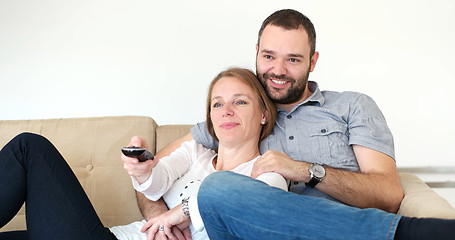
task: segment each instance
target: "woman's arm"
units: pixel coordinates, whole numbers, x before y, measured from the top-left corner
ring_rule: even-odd
[[[133,185],[136,190],[141,192],[148,198],[154,201],[158,200],[163,195],[172,187],[175,181],[180,178],[189,170],[192,163],[196,158],[194,155],[196,155],[197,145],[193,140],[189,142],[185,142],[169,156],[159,159],[159,162],[153,170],[149,178],[145,182],[140,184],[133,178]]]
[[[136,192],[138,206],[143,216],[146,220],[150,220],[152,218],[160,215],[169,210],[161,197],[158,201],[153,201],[145,197],[145,195],[139,192]],[[183,142],[193,140],[193,137],[191,133],[189,133],[184,136],[176,140],[165,147],[157,153],[155,157],[160,158],[164,158],[162,157],[168,156],[178,148],[180,147]]]

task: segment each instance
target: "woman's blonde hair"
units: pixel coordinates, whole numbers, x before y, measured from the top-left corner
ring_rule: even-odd
[[[226,70],[219,73],[212,81],[209,87],[206,105],[207,103],[206,120],[206,124],[208,131],[213,138],[217,141],[219,141],[215,133],[212,121],[210,116],[211,112],[211,105],[212,91],[217,82],[222,78],[227,77],[235,77],[244,82],[253,89],[261,108],[267,113],[267,122],[263,125],[259,141],[260,142],[268,136],[272,131],[274,127],[276,121],[277,115],[275,107],[272,101],[268,97],[266,93],[261,84],[254,73],[248,69],[238,68],[230,68]]]

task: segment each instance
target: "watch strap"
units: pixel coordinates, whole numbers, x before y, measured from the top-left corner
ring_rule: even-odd
[[[314,188],[321,180],[317,179],[319,178],[312,177],[309,182],[306,182],[305,185],[310,188]]]

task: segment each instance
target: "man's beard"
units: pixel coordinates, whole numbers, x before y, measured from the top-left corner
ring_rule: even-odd
[[[280,75],[278,76],[274,74],[267,73],[259,74],[256,67],[256,73],[259,78],[262,85],[270,99],[274,102],[280,104],[290,104],[298,102],[302,97],[304,93],[308,80],[309,75],[309,71],[306,72],[303,77],[297,80],[288,76],[284,75]],[[271,78],[281,80],[289,81],[291,85],[287,91],[287,92],[282,95],[277,94],[273,94],[274,90],[278,90],[278,89],[268,85],[268,79]]]

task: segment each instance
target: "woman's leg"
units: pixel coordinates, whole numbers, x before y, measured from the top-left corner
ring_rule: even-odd
[[[0,240],[28,240],[29,238],[27,234],[27,231],[11,231],[9,232],[0,232]]]
[[[0,227],[6,224],[17,212],[25,200],[26,206],[27,233],[31,239],[110,239],[110,234],[103,226],[79,182],[66,162],[53,145],[45,138],[35,134],[25,133],[19,135],[8,143],[0,152]]]
[[[328,200],[289,193],[269,186],[262,182],[230,172],[217,172],[207,177],[203,182],[198,194],[198,200],[199,210],[210,239],[393,239],[395,230],[401,216],[391,214],[375,209],[358,209]]]

